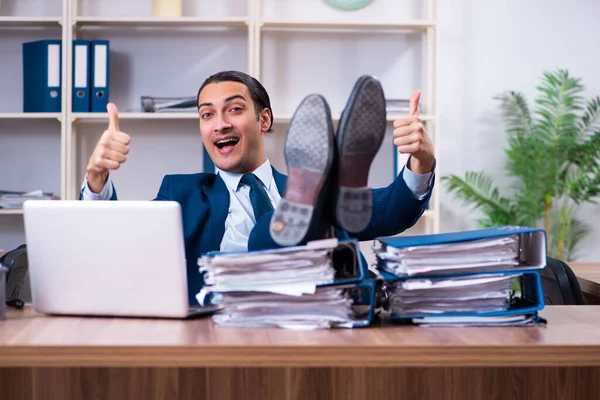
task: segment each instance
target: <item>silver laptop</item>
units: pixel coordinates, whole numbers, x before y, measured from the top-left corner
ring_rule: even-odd
[[[33,306],[39,312],[51,314],[152,317],[183,318],[193,315],[212,313],[217,307],[190,307],[188,303],[186,267],[180,205],[175,202],[153,201],[50,201],[37,200],[24,202],[25,230]]]

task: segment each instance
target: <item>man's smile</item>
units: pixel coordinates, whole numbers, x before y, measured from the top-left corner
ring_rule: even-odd
[[[222,154],[227,154],[234,150],[234,149],[240,141],[240,138],[236,136],[232,136],[227,136],[221,137],[214,139],[214,143],[217,148],[218,152]]]

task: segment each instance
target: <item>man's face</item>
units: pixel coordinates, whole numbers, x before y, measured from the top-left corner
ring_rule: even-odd
[[[261,113],[261,117],[257,120],[255,108],[248,89],[244,84],[238,82],[227,81],[209,84],[202,89],[198,99],[200,122],[200,130],[203,142],[215,166],[224,171],[240,173],[247,173],[253,171],[263,163],[266,159],[264,152],[264,134],[268,128],[264,119],[269,117],[267,111]]]

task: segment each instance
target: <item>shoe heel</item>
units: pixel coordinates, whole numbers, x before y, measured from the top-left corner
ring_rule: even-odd
[[[337,195],[336,220],[339,226],[344,230],[354,233],[360,232],[367,227],[371,219],[373,202],[372,191],[370,188],[360,188],[340,187]]]
[[[310,205],[305,205],[288,201],[283,197],[273,215],[270,226],[270,232],[271,236],[275,242],[282,246],[292,246],[300,244],[305,237],[307,237],[313,215],[315,208]]]

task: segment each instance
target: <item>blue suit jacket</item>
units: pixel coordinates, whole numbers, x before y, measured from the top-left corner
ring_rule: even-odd
[[[165,175],[155,200],[163,200],[176,201],[181,205],[186,257],[187,262],[188,292],[190,304],[197,304],[195,296],[203,285],[203,280],[198,270],[197,261],[200,256],[211,251],[219,251],[225,230],[225,223],[229,208],[229,193],[223,180],[219,175],[212,173],[199,173],[195,174]],[[337,238],[344,239],[355,238],[361,241],[372,240],[377,237],[395,235],[414,225],[423,213],[432,191],[422,200],[417,199],[406,185],[401,173],[388,187],[373,190],[373,207],[372,218],[366,229],[357,234],[350,234],[336,229]],[[269,226],[272,212],[265,214],[256,224],[249,236],[248,246],[249,250],[255,250],[280,247],[272,239],[269,233]],[[279,192],[283,196],[287,178],[273,168],[273,176]],[[114,186],[112,200],[118,200]]]

